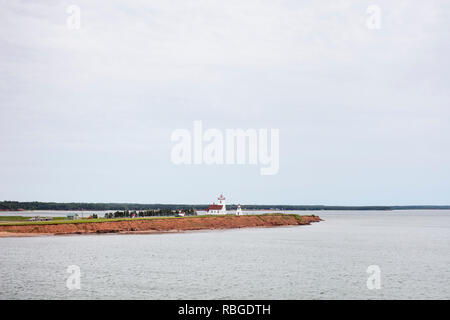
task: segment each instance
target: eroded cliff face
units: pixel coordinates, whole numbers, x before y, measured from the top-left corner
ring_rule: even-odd
[[[22,225],[0,225],[0,231],[1,235],[16,234],[80,234],[105,233],[136,233],[171,232],[193,230],[222,229],[254,227],[268,227],[294,225],[307,225],[313,222],[317,222],[322,220],[317,216],[305,216],[285,215],[282,214],[278,215],[259,215],[237,216],[233,215],[216,217],[212,216],[202,217],[203,216],[175,218],[134,219],[119,221],[93,222],[73,223]]]

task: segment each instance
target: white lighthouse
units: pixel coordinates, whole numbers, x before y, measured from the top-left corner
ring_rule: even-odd
[[[210,214],[226,214],[226,204],[225,202],[226,198],[221,194],[218,198],[218,204],[212,203],[207,210],[207,213]]]
[[[218,197],[219,205],[223,205],[224,209],[225,210],[226,210],[225,206],[225,202],[226,198],[222,195],[224,194],[222,194]]]

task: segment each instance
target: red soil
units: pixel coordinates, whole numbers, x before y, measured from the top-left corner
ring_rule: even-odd
[[[10,235],[25,234],[33,235],[38,234],[77,234],[100,233],[135,233],[168,232],[192,230],[219,229],[239,228],[248,227],[267,227],[293,225],[308,225],[313,222],[317,222],[322,220],[317,216],[301,216],[300,221],[293,215],[281,215],[260,215],[238,216],[233,215],[221,217],[189,217],[177,218],[155,219],[133,219],[120,221],[102,222],[51,224],[19,225],[0,225],[0,235],[6,236]]]

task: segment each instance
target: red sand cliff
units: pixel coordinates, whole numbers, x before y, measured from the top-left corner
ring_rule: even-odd
[[[118,221],[72,223],[56,224],[6,225],[0,225],[0,234],[4,236],[13,235],[62,234],[78,234],[101,233],[136,233],[167,232],[193,230],[218,229],[240,228],[251,227],[266,227],[296,225],[307,225],[313,222],[317,222],[322,220],[317,216],[305,216],[285,215],[281,214],[277,215],[220,216],[172,218],[160,219],[134,219]]]

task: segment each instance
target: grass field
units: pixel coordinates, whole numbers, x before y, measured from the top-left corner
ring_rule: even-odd
[[[33,217],[19,216],[0,216],[0,225],[4,225],[6,224],[10,225],[13,224],[20,224],[37,223],[37,221],[28,221]],[[66,220],[66,218],[64,217],[53,217],[52,220],[48,221],[41,221],[44,222],[48,222],[52,223],[53,222]]]
[[[0,216],[0,221],[16,221],[29,220],[30,218],[31,217],[15,216]]]

